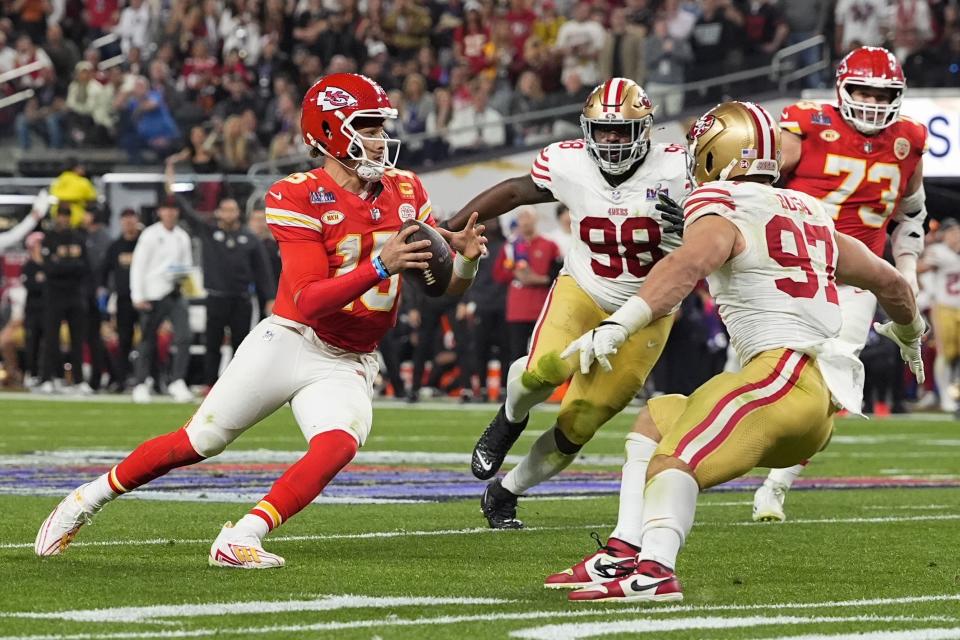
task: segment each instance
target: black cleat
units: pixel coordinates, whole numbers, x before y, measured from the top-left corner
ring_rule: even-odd
[[[508,421],[505,415],[505,408],[503,404],[494,418],[483,432],[473,450],[471,465],[472,472],[475,477],[482,480],[487,480],[493,477],[499,470],[507,454],[527,425],[529,414],[521,423],[513,423]]]
[[[516,518],[516,513],[518,496],[505,489],[502,485],[500,479],[495,479],[487,485],[481,499],[481,510],[491,529],[523,529],[523,523]]]

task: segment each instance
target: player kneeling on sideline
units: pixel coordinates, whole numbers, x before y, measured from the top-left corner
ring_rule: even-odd
[[[278,479],[264,499],[235,525],[227,522],[211,547],[210,565],[241,568],[283,567],[284,559],[261,548],[265,535],[308,505],[352,458],[368,436],[372,420],[372,392],[378,363],[372,352],[396,320],[401,271],[429,268],[431,241],[406,242],[419,225],[399,230],[407,219],[434,225],[430,201],[417,175],[393,169],[400,143],[384,134],[384,120],[398,117],[382,87],[367,77],[354,74],[331,74],[308,89],[302,104],[301,131],[313,157],[326,156],[324,166],[305,173],[296,173],[274,184],[266,194],[266,217],[280,248],[283,265],[273,316],[262,320],[241,344],[234,359],[184,428],[145,442],[109,472],[71,492],[44,521],[36,538],[35,551],[40,556],[58,555],[106,503],[170,471],[215,456],[249,428],[288,402],[309,445],[307,453]],[[484,241],[474,216],[461,233],[441,232],[458,253],[447,293],[463,293],[472,281]]]
[[[730,102],[714,108],[695,123],[688,135],[696,188],[684,204],[686,223],[683,246],[655,266],[637,294],[606,320],[571,344],[564,354],[580,353],[581,370],[589,370],[595,359],[603,369],[629,336],[673,309],[705,276],[743,366],[741,372],[718,374],[689,396],[669,395],[651,400],[628,435],[618,524],[613,536],[639,552],[636,558],[601,550],[565,571],[546,578],[545,587],[583,587],[569,594],[570,600],[665,601],[683,599],[675,571],[677,555],[692,527],[699,491],[741,476],[756,466],[783,467],[809,457],[828,444],[837,407],[860,413],[863,375],[861,362],[838,342],[841,320],[835,279],[872,291],[892,320],[876,329],[894,341],[920,383],[924,378],[919,342],[925,328],[908,281],[859,241],[835,231],[832,219],[816,199],[797,191],[773,188],[780,166],[780,131],[768,113],[752,103]]]

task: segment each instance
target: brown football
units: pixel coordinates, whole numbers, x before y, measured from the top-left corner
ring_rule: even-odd
[[[428,296],[437,297],[444,295],[452,278],[453,264],[453,254],[451,248],[442,236],[428,224],[415,220],[408,220],[402,224],[402,230],[414,224],[420,227],[406,239],[408,243],[424,240],[430,241],[430,247],[426,250],[432,253],[432,258],[428,261],[429,265],[426,270],[408,269],[403,272],[404,279],[415,284]]]

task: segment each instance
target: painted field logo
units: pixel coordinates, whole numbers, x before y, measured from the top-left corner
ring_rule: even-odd
[[[325,224],[330,225],[335,225],[341,223],[345,218],[344,214],[338,211],[329,211],[324,213],[321,217],[321,221]]]

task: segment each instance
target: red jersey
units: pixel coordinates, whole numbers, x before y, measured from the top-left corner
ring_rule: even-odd
[[[395,323],[401,282],[398,274],[384,280],[341,309],[320,318],[304,318],[294,301],[298,282],[313,278],[331,278],[349,273],[359,265],[369,263],[380,251],[389,238],[398,232],[405,220],[415,218],[435,226],[431,213],[431,203],[418,177],[414,173],[389,169],[380,182],[381,192],[371,199],[365,199],[340,187],[322,168],[305,173],[295,173],[275,183],[266,193],[266,220],[284,256],[284,246],[294,243],[316,243],[326,256],[327,273],[319,274],[306,273],[307,266],[283,264],[274,309],[276,315],[310,326],[323,341],[352,352],[371,352]]]
[[[927,131],[924,125],[902,116],[890,126],[871,136],[861,133],[845,121],[836,106],[803,101],[787,107],[781,114],[780,127],[802,138],[800,162],[785,182],[785,187],[803,192],[818,198],[835,221],[836,229],[865,243],[875,254],[882,256],[886,239],[886,229],[926,148]]]

